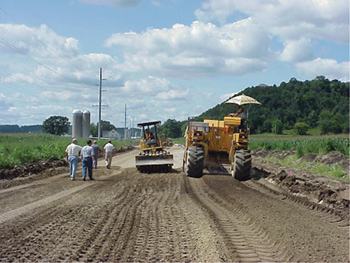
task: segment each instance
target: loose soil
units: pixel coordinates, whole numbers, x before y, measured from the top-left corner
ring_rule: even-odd
[[[128,261],[147,262],[286,262],[349,262],[349,184],[299,170],[268,163],[264,158],[268,153],[256,151],[253,155],[253,168],[250,180],[240,182],[228,175],[215,175],[205,171],[203,178],[189,178],[181,171],[183,148],[173,147],[169,149],[174,155],[175,164],[171,173],[140,174],[133,165],[137,150],[117,154],[113,159],[112,169],[105,169],[103,159],[99,160],[98,169],[93,170],[95,181],[82,181],[80,163],[76,181],[70,181],[68,166],[64,161],[35,171],[26,168],[16,175],[0,171],[0,196],[2,204],[0,208],[0,261],[41,262],[75,262],[79,261],[106,262]],[[291,153],[280,152],[280,156]]]

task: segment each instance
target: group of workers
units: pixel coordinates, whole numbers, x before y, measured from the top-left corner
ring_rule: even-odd
[[[87,174],[90,180],[94,180],[92,170],[97,168],[98,154],[102,152],[101,148],[98,146],[97,141],[92,142],[91,140],[87,140],[87,144],[83,147],[78,145],[78,140],[74,138],[71,144],[68,145],[65,151],[65,154],[70,166],[70,176],[71,180],[75,180],[75,176],[79,159],[83,160],[82,161],[82,177],[85,182]],[[104,146],[103,153],[105,160],[107,169],[111,168],[112,157],[115,150],[115,148],[111,142],[112,141],[108,141],[108,143]]]

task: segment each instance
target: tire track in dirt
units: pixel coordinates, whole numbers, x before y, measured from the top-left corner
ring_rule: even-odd
[[[206,184],[202,179],[189,178],[190,185],[194,194],[201,204],[208,209],[218,224],[227,245],[231,253],[232,260],[242,262],[262,262],[260,261],[270,262],[283,261],[278,254],[274,243],[269,240],[265,232],[251,221],[237,204],[232,203],[233,209],[227,210],[224,205],[225,200],[219,198]]]
[[[54,195],[29,204],[14,210],[9,211],[0,215],[0,224],[8,220],[10,220],[20,215],[27,213],[36,208],[42,206],[49,204],[58,199],[63,198],[83,189],[90,186],[87,184],[83,185],[81,185],[70,189],[65,191],[63,191]]]
[[[253,180],[248,181],[243,183],[250,188],[280,200],[286,203],[296,203],[301,205],[300,208],[305,210],[305,212],[315,215],[323,219],[332,224],[345,228],[349,228],[349,219],[348,214],[341,213],[338,211],[330,207],[326,207],[322,205],[310,201],[305,197],[292,194],[280,188],[274,186],[270,184],[263,183]]]
[[[98,229],[104,214],[107,209],[105,203],[98,207],[93,205],[94,200],[89,193],[97,191],[101,184],[98,183],[90,186],[89,191],[83,192],[72,192],[72,196],[66,196],[66,200],[57,200],[35,210],[31,213],[27,213],[15,219],[16,224],[18,228],[13,229],[19,233],[12,238],[9,243],[13,245],[3,247],[1,243],[1,258],[5,257],[2,255],[12,255],[8,258],[14,257],[16,260],[20,259],[26,261],[39,260],[48,261],[77,260],[80,256],[75,256],[82,248],[86,246],[85,242],[90,239]],[[123,188],[115,191],[117,196],[123,195]],[[107,207],[111,197],[106,196]],[[8,222],[8,226],[12,227],[12,222]],[[28,253],[19,253],[22,251],[28,251]],[[5,235],[5,230],[0,232]],[[104,197],[102,193],[99,197]],[[25,222],[30,222],[25,226]],[[12,231],[10,228],[10,237]]]
[[[106,262],[127,261],[150,262],[169,261],[173,262],[196,261],[221,261],[228,258],[226,251],[222,249],[224,243],[219,233],[212,227],[213,223],[208,215],[188,193],[185,185],[186,178],[183,173],[154,174],[140,174],[134,168],[128,169],[103,181],[94,181],[90,186],[77,191],[70,190],[63,198],[53,198],[47,203],[7,221],[0,225],[0,261],[35,261],[52,262],[63,261]]]
[[[256,189],[248,186],[252,181],[239,182],[227,176],[218,176],[208,175],[201,178],[211,190],[212,197],[218,203],[239,216],[243,223],[262,229],[277,252],[278,257],[284,261],[325,262],[347,262],[349,258],[348,235],[350,230],[346,227],[339,227],[337,223],[331,222],[335,217],[327,212],[320,210],[314,210],[303,203],[297,202],[283,195],[271,193],[265,189]]]
[[[127,197],[120,202],[130,205],[128,206],[120,206],[118,215],[109,214],[110,218],[116,218],[114,226],[110,227],[108,222],[104,228],[111,228],[105,240],[102,236],[106,236],[106,233],[101,234],[101,238],[96,239],[97,243],[103,244],[99,252],[91,252],[91,255],[96,254],[96,257],[91,257],[81,258],[82,260],[103,261],[138,261],[149,262],[170,261],[181,262],[193,259],[193,252],[196,247],[191,240],[193,240],[192,224],[189,223],[197,220],[187,220],[186,214],[190,213],[188,204],[183,204],[183,200],[189,199],[189,197],[181,198],[184,193],[183,182],[183,175],[169,174],[146,175],[142,174],[131,175],[127,178],[134,182],[137,187],[126,194]]]

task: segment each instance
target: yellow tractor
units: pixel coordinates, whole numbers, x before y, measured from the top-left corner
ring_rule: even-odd
[[[251,164],[251,154],[248,148],[248,143],[249,127],[241,123],[243,119],[236,117],[224,117],[224,120],[205,120],[202,122],[195,122],[189,120],[186,133],[186,149],[184,153],[183,169],[189,177],[201,177],[203,174],[203,169],[207,169],[211,173],[223,172],[225,173],[230,172],[237,180],[246,180],[250,178]]]
[[[159,135],[162,141],[164,147],[171,147],[173,146],[173,142],[171,138],[165,138],[167,137],[163,134],[161,134]]]
[[[157,127],[162,123],[159,121],[140,123],[136,126],[142,128],[143,137],[140,142],[140,150],[139,155],[135,156],[135,160],[136,168],[141,172],[147,173],[156,172],[167,172],[171,171],[173,164],[173,155],[164,149],[162,140],[161,139],[157,132]]]

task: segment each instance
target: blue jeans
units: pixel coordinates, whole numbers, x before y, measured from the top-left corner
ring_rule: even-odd
[[[68,156],[68,161],[70,165],[70,175],[72,179],[75,179],[76,169],[77,171],[78,160],[78,156]]]
[[[96,170],[97,166],[98,156],[96,155],[94,155],[93,168],[95,168]]]
[[[84,157],[82,162],[83,166],[82,169],[82,174],[83,178],[86,178],[86,171],[88,171],[88,175],[90,180],[92,179],[92,157]]]

